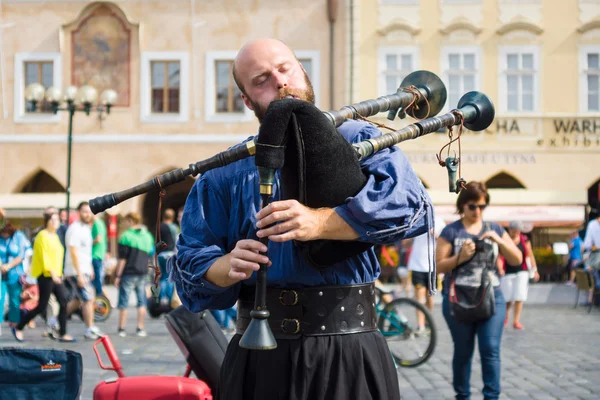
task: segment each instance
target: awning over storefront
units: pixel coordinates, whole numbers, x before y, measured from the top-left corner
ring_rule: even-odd
[[[540,205],[538,206],[526,205],[521,206],[517,205],[512,206],[502,205],[490,205],[485,211],[484,218],[485,220],[497,222],[503,225],[507,225],[511,221],[520,221],[534,227],[571,227],[575,228],[581,226],[585,220],[585,206],[581,205]],[[440,205],[435,207],[436,215],[448,222],[457,220],[459,217],[456,213],[456,208],[452,205]]]
[[[13,219],[23,219],[42,218],[43,211],[46,207],[51,206],[63,209],[66,205],[66,195],[63,193],[18,193],[16,194],[0,194],[0,206],[6,211],[6,218]],[[71,195],[70,202],[70,209],[75,209],[80,202],[89,200],[99,195],[97,194],[86,194],[76,193]],[[117,214],[124,211],[123,203],[114,207],[106,211],[110,214]],[[130,207],[135,204],[127,204]]]

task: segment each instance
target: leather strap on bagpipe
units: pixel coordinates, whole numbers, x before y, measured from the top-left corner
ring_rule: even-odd
[[[343,204],[348,198],[356,195],[366,183],[367,179],[362,172],[355,150],[337,130],[322,112],[309,102],[293,99],[281,99],[271,103],[262,121],[256,145],[256,166],[280,170],[280,187],[282,200],[293,199],[310,208],[333,207]],[[361,253],[370,248],[372,244],[354,241],[315,240],[307,242],[294,242],[308,263],[318,268],[326,267]]]

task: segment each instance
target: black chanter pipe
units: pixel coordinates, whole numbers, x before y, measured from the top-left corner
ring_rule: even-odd
[[[493,104],[489,98],[484,94],[476,91],[472,91],[465,94],[459,101],[457,109],[443,115],[429,118],[407,126],[399,130],[384,134],[381,136],[353,144],[360,160],[382,149],[391,147],[401,142],[419,137],[437,131],[441,128],[460,124],[464,117],[464,126],[473,131],[480,131],[486,129],[493,121],[495,113]]]
[[[444,105],[446,100],[446,90],[444,85],[437,75],[427,71],[415,71],[407,76],[402,82],[397,93],[380,97],[376,99],[364,101],[351,106],[346,106],[338,111],[323,112],[336,127],[340,125],[347,119],[355,119],[361,116],[367,118],[382,112],[388,112],[388,118],[393,119],[398,114],[405,115],[402,111],[412,103],[416,102],[411,111],[418,118],[425,117],[427,112],[431,115],[437,115]],[[192,164],[186,169],[179,168],[157,176],[144,183],[122,191],[101,196],[90,200],[90,207],[93,213],[97,214],[133,197],[155,190],[160,190],[168,186],[182,181],[188,176],[194,176],[251,156],[255,154],[255,143],[251,141],[244,146],[238,146],[222,152],[206,160]],[[419,93],[416,100],[414,93],[403,91],[411,86],[415,87]]]
[[[165,187],[182,181],[189,175],[194,176],[219,167],[222,167],[255,154],[255,142],[251,141],[244,146],[238,146],[218,154],[208,159],[191,164],[187,169],[180,168],[157,176],[150,180],[144,183],[122,191],[101,196],[90,200],[89,203],[92,213],[96,214],[102,212],[124,201],[136,196],[155,190],[160,190]]]

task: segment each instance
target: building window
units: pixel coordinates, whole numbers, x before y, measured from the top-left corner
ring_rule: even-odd
[[[14,118],[15,122],[32,123],[54,123],[60,121],[60,116],[53,113],[51,105],[44,100],[37,104],[35,113],[30,104],[25,101],[25,88],[32,83],[40,83],[45,89],[54,86],[62,89],[62,66],[60,53],[16,53],[14,71],[15,71],[14,102],[15,107],[14,112]]]
[[[243,114],[245,106],[241,96],[241,92],[237,86],[233,78],[232,72],[233,60],[215,60],[215,84],[216,86],[215,113],[236,113]]]
[[[501,110],[505,112],[534,112],[538,110],[537,103],[539,102],[538,93],[538,68],[539,49],[534,47],[520,47],[508,48],[501,48],[501,54],[500,59],[502,75],[501,76]]]
[[[312,59],[299,59],[299,60],[306,72],[308,76],[312,83],[312,77],[313,75],[312,68],[313,70],[312,61],[313,63]]]
[[[232,73],[233,61],[236,55],[236,51],[218,51],[206,53],[206,61],[205,112],[206,122],[248,122],[254,120],[254,113],[246,107],[241,96],[241,92],[234,81]],[[320,84],[318,71],[319,51],[296,51],[295,54],[304,67],[312,83],[315,94],[315,104],[319,105],[319,88]]]
[[[152,90],[151,109],[152,113],[179,113],[180,109],[179,99],[180,93],[180,63],[177,61],[151,61],[151,82]]]
[[[582,46],[580,50],[580,66],[581,72],[580,95],[580,108],[581,112],[596,112],[600,111],[600,46]]]
[[[296,55],[306,72],[312,84],[315,96],[315,104],[318,108],[320,105],[320,76],[319,72],[320,64],[320,55],[319,51],[315,51],[307,50],[305,51],[301,50],[295,52]]]
[[[480,60],[479,48],[475,47],[447,47],[443,49],[442,58],[442,70],[444,73],[444,78],[447,84],[447,108],[452,109],[456,108],[460,99],[465,93],[479,89],[480,85]]]
[[[160,123],[183,122],[188,121],[189,111],[188,89],[189,87],[188,54],[183,52],[143,52],[141,59],[141,99],[140,103],[141,109],[141,121],[149,123]]]
[[[588,107],[588,111],[599,111],[599,75],[600,71],[599,64],[599,53],[587,53],[587,89]]]
[[[379,91],[378,95],[381,96],[396,93],[403,79],[409,74],[418,68],[418,52],[416,47],[384,47],[379,49]]]
[[[46,89],[53,86],[53,63],[50,61],[28,61],[24,63],[25,84],[25,88],[32,83],[40,83]],[[34,111],[30,103],[25,102],[25,109],[27,113],[33,112],[48,113],[53,112],[52,106],[45,99],[40,102],[41,103],[36,105],[36,110]]]

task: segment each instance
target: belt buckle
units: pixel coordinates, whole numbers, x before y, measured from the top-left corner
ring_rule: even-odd
[[[298,293],[294,290],[282,290],[279,297],[280,303],[285,306],[293,306],[297,304],[298,302]],[[290,304],[286,304],[284,296],[288,293],[292,293],[294,297],[293,298],[293,302]]]
[[[295,334],[299,333],[300,329],[300,323],[298,319],[287,319],[287,318],[282,320],[281,326],[280,326],[283,333],[288,334]],[[293,331],[291,332],[287,332],[286,327],[286,326],[288,322],[292,322],[296,325]]]

